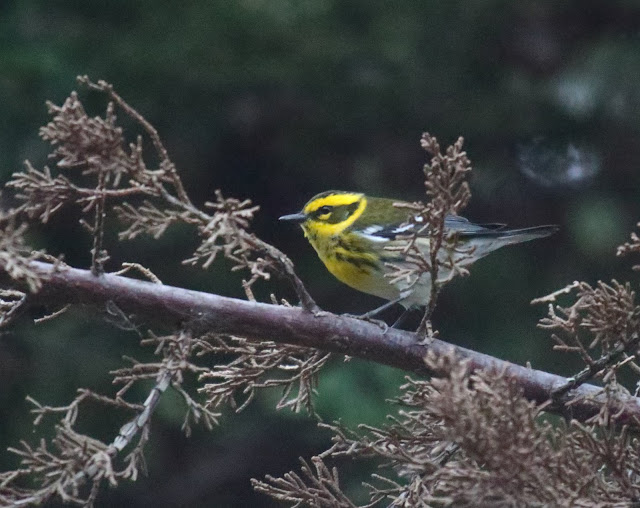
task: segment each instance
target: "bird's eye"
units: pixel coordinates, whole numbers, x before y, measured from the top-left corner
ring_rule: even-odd
[[[317,210],[319,215],[325,215],[331,213],[332,209],[332,207],[327,205],[321,207]]]

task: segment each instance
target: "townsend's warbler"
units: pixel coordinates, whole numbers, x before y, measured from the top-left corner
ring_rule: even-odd
[[[428,305],[431,293],[431,277],[429,273],[422,273],[417,281],[394,277],[403,266],[411,268],[412,264],[400,247],[407,244],[409,234],[419,231],[415,244],[421,252],[429,256],[429,232],[420,233],[422,217],[418,216],[412,221],[408,221],[410,210],[393,205],[401,202],[391,199],[370,197],[360,193],[340,191],[327,191],[312,197],[299,213],[282,216],[280,220],[299,223],[309,241],[328,270],[342,282],[360,291],[402,304],[406,308]],[[501,224],[475,224],[462,217],[450,215],[445,219],[445,233],[457,235],[456,248],[444,247],[440,250],[438,259],[443,262],[453,256],[459,267],[469,266],[478,259],[503,246],[545,237],[555,232],[558,227],[550,225],[508,230]],[[442,263],[438,273],[438,282],[448,281],[453,274],[451,269],[446,268],[447,263]]]

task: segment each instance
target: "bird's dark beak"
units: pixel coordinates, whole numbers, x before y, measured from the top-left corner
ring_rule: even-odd
[[[280,222],[281,221],[287,221],[297,223],[302,223],[306,221],[307,220],[307,216],[303,213],[297,213],[293,214],[286,215],[279,217]]]

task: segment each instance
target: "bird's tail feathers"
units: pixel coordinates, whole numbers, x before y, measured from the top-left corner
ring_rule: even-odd
[[[509,244],[515,244],[546,237],[551,235],[558,231],[559,227],[556,225],[544,225],[519,229],[497,231],[493,234],[497,237]]]

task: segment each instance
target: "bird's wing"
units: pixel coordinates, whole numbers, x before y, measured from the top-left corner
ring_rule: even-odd
[[[467,237],[472,236],[481,236],[493,234],[502,230],[506,227],[506,224],[498,223],[494,223],[476,224],[469,221],[463,217],[450,215],[445,218],[445,229],[450,232],[457,233],[461,236]]]
[[[372,224],[356,231],[372,241],[383,242],[396,239],[400,235],[410,235],[417,232],[424,234],[422,221],[418,220],[410,223],[405,220],[398,220],[384,225],[378,224]],[[480,236],[496,232],[505,228],[505,224],[496,223],[484,224],[474,224],[463,217],[450,215],[445,220],[445,227],[447,231],[457,233],[462,236]]]
[[[389,223],[384,225],[376,224],[365,227],[356,231],[358,233],[374,241],[387,241],[395,239],[399,235],[409,235],[418,229],[417,225],[399,221],[394,223]]]

